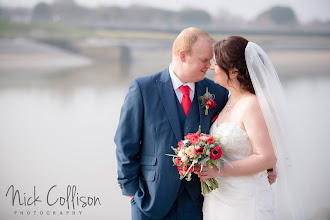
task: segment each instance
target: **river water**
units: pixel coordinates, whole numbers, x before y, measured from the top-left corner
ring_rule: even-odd
[[[132,60],[130,76],[118,81],[110,81],[106,84],[65,84],[65,76],[61,75],[49,78],[33,78],[27,82],[18,78],[2,76],[0,90],[0,197],[1,219],[123,219],[130,219],[130,204],[127,197],[122,196],[117,183],[115,149],[113,139],[119,118],[120,109],[128,89],[130,79],[137,76],[149,74],[166,68],[170,61],[170,53],[169,46],[154,51],[151,45],[149,50],[138,48],[132,51]],[[280,75],[287,95],[291,123],[291,133],[293,141],[290,151],[293,155],[293,162],[301,168],[297,177],[300,183],[297,187],[301,193],[298,199],[302,201],[308,219],[330,219],[330,210],[330,174],[328,170],[330,166],[329,129],[330,119],[329,115],[330,75],[326,68],[315,61],[308,66],[318,74],[292,74],[294,76]],[[90,203],[83,207],[83,201],[65,199],[74,185],[76,189],[76,198],[88,198]],[[18,200],[18,193],[13,205],[13,199],[11,185],[20,192],[21,206]],[[279,68],[290,72],[295,69],[284,62]],[[301,66],[306,65],[306,61],[301,60]],[[283,60],[289,60],[293,57],[287,56]],[[212,72],[207,75],[212,79]],[[298,51],[292,51],[298,55]]]

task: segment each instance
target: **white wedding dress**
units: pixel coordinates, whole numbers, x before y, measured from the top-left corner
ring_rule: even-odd
[[[220,187],[208,194],[204,194],[203,215],[203,220],[257,220],[264,220],[275,219],[273,194],[272,189],[268,181],[267,170],[254,175],[246,176],[229,176],[216,178]],[[245,130],[244,130],[236,124],[231,122],[225,122],[217,126],[217,119],[213,124],[210,130],[211,135],[220,138],[220,142],[222,145],[223,156],[230,161],[242,159],[249,156],[253,153],[251,144],[248,136]]]

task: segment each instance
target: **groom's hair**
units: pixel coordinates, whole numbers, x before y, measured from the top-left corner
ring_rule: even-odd
[[[215,43],[215,41],[209,34],[202,30],[198,28],[193,27],[189,27],[181,31],[182,32],[178,35],[173,44],[172,51],[172,55],[174,56],[178,56],[181,50],[183,50],[189,55],[191,55],[192,51],[192,47],[199,37],[205,37],[211,44]]]

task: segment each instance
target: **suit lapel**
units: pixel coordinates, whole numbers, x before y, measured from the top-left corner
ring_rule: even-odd
[[[210,123],[210,114],[206,115],[205,114],[204,109],[201,104],[201,100],[198,99],[198,97],[202,96],[205,94],[206,90],[206,88],[203,82],[200,81],[195,84],[196,86],[196,92],[198,101],[199,109],[200,119],[201,131],[204,133],[209,133]]]
[[[178,112],[177,113],[176,100],[177,98],[173,88],[172,82],[167,68],[165,71],[163,71],[157,86],[159,93],[159,95],[164,106],[165,111],[174,133],[178,142],[183,139],[182,134]]]

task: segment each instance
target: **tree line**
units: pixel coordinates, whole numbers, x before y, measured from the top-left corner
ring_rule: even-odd
[[[179,29],[189,26],[195,26],[208,29],[223,27],[244,27],[248,28],[255,27],[269,27],[273,28],[280,27],[297,27],[300,25],[297,17],[294,11],[289,7],[275,6],[263,12],[254,20],[249,22],[242,20],[224,19],[218,17],[212,16],[207,12],[201,9],[197,9],[189,8],[178,11],[169,10],[138,5],[134,5],[127,7],[107,6],[95,8],[84,7],[75,3],[73,0],[58,0],[51,4],[41,2],[37,4],[31,9],[15,8],[17,9],[0,8],[0,20],[11,20],[31,22],[42,22],[63,23],[88,27],[107,28],[133,28],[138,29],[145,28],[162,30]]]

